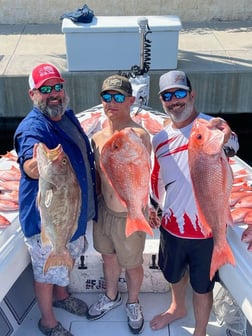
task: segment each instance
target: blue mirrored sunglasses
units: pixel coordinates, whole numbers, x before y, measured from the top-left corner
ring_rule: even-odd
[[[181,99],[186,97],[188,92],[187,90],[183,89],[179,89],[173,92],[166,92],[161,94],[162,98],[162,99],[164,102],[168,102],[171,101],[173,96],[174,96],[178,99]]]
[[[116,103],[123,103],[125,100],[125,95],[124,95],[120,93],[111,94],[109,93],[101,93],[101,97],[104,102],[109,103],[112,101],[112,97]]]
[[[60,84],[56,84],[53,86],[45,85],[40,87],[39,89],[38,87],[39,92],[43,94],[48,94],[52,92],[52,90],[56,90],[54,91],[59,92],[63,89],[63,84],[59,83]]]

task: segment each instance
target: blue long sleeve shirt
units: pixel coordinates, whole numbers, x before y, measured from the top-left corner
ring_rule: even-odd
[[[38,191],[38,180],[30,178],[25,172],[23,168],[24,161],[33,158],[33,148],[35,143],[43,142],[50,149],[55,148],[58,144],[62,145],[63,149],[68,156],[74,169],[79,182],[82,194],[82,203],[77,230],[71,240],[75,240],[86,232],[87,221],[96,218],[96,211],[97,207],[96,203],[95,184],[95,171],[93,154],[91,148],[88,137],[85,134],[72,110],[68,109],[65,113],[65,117],[69,118],[69,123],[73,123],[81,135],[86,145],[88,162],[84,162],[83,156],[79,147],[57,124],[57,122],[53,121],[43,114],[38,108],[34,107],[26,117],[22,121],[19,125],[14,135],[14,144],[18,157],[18,161],[21,171],[21,175],[19,191],[19,219],[23,232],[26,237],[30,237],[41,232],[41,223],[39,211],[36,205],[36,199]],[[92,181],[94,200],[88,200],[87,169],[90,169]],[[94,203],[95,211],[93,218],[88,218],[88,204],[91,204]]]

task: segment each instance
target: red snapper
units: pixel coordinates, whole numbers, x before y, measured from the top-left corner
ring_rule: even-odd
[[[142,211],[146,208],[148,202],[150,173],[150,156],[140,137],[136,134],[134,130],[130,128],[126,128],[116,132],[105,144],[102,149],[100,158],[101,162],[101,168],[109,180],[112,186],[118,195],[122,203],[127,207],[128,213],[126,225],[126,237],[137,231],[143,231],[153,236],[153,232],[145,218]]]
[[[210,122],[203,119],[196,119],[191,130],[188,147],[188,157],[191,176],[200,223],[206,236],[212,232],[214,243],[210,272],[210,279],[212,279],[216,271],[223,265],[227,263],[235,264],[233,253],[226,239],[226,228],[227,224],[232,224],[232,220],[230,212],[229,202],[232,186],[233,177],[231,168],[226,157],[223,149],[224,139],[224,133],[220,130],[216,128],[212,128]]]

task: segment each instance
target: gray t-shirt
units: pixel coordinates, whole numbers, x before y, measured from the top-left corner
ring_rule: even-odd
[[[87,180],[88,192],[88,213],[87,211],[88,216],[88,220],[90,220],[94,217],[95,213],[94,195],[91,172],[88,158],[86,144],[81,134],[77,128],[66,115],[63,115],[62,119],[61,120],[57,122],[58,126],[72,139],[79,148],[82,154],[84,162],[86,163]]]

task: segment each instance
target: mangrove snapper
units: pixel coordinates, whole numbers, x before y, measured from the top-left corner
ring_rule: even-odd
[[[68,157],[64,152],[60,143],[55,149],[48,149],[45,144],[40,143],[35,146],[35,155],[37,158],[39,174],[39,188],[37,200],[37,204],[40,212],[41,220],[41,236],[42,244],[45,245],[51,244],[52,248],[51,252],[46,261],[44,267],[44,274],[50,267],[57,266],[65,266],[70,270],[73,266],[73,260],[67,248],[67,244],[71,239],[77,228],[81,204],[81,190],[75,173]]]

